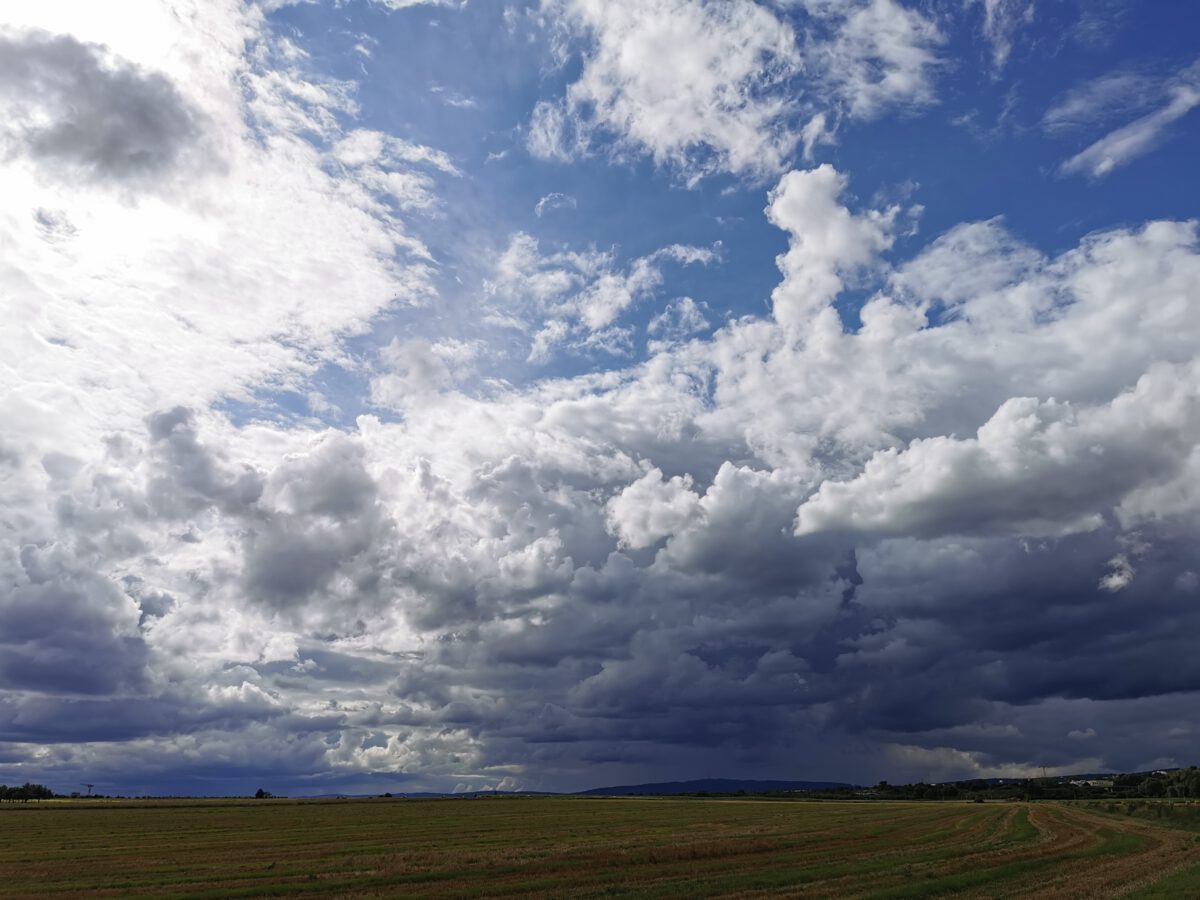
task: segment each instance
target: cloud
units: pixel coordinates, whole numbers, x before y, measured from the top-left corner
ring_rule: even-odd
[[[955,226],[937,238],[916,258],[905,263],[892,277],[893,284],[903,291],[911,291],[924,300],[939,303],[951,308],[1001,290],[1006,286],[1027,278],[1044,264],[1042,256],[1027,245],[1016,240],[1004,227],[1002,220],[995,219],[984,222],[963,223]]]
[[[457,109],[479,109],[479,103],[475,98],[464,94],[444,85],[432,83],[429,90],[446,105]]]
[[[8,250],[0,282],[16,299],[0,347],[23,365],[12,372],[5,413],[29,423],[21,442],[38,458],[59,443],[96,446],[104,430],[139,431],[148,413],[182,404],[197,406],[283,387],[340,354],[340,338],[363,330],[384,308],[415,303],[429,295],[429,250],[408,234],[378,179],[421,168],[419,182],[407,182],[406,207],[432,203],[433,177],[453,175],[453,163],[431,148],[358,130],[343,135],[336,116],[351,113],[343,86],[305,77],[304,61],[265,28],[259,11],[212,7],[190,25],[151,3],[143,13],[157,39],[140,41],[102,17],[77,17],[81,36],[49,38],[29,29],[6,32],[9,65],[32,85],[30,97],[74,123],[81,116],[103,116],[87,140],[67,142],[71,179],[40,177],[49,157],[9,156],[0,170],[0,186],[15,213],[0,226]],[[219,168],[202,157],[209,147],[221,150]],[[55,6],[27,13],[54,22]],[[54,415],[65,406],[89,411],[81,416]],[[54,117],[35,127],[57,128]]]
[[[391,167],[402,163],[422,164],[452,175],[461,174],[450,159],[444,152],[376,131],[355,128],[339,140],[332,149],[332,156],[345,165],[356,168],[369,164],[378,164]]]
[[[1194,65],[1168,81],[1165,92],[1166,103],[1159,108],[1109,133],[1064,162],[1059,170],[1066,175],[1083,174],[1095,179],[1105,177],[1114,170],[1150,152],[1166,139],[1166,132],[1170,125],[1185,116],[1200,104],[1200,65]]]
[[[147,181],[169,174],[188,156],[192,166],[211,163],[212,146],[204,147],[205,124],[201,113],[187,101],[174,84],[160,73],[145,70],[95,44],[86,44],[68,35],[52,35],[43,31],[0,31],[0,112],[4,120],[4,138],[11,151],[26,154],[46,170],[66,176],[105,182]]]
[[[650,546],[678,531],[698,514],[700,509],[700,497],[690,490],[692,483],[690,476],[677,476],[665,481],[660,469],[651,470],[641,479],[628,486],[607,504],[609,527],[619,538],[623,545],[638,549]]]
[[[185,519],[201,510],[214,505],[228,512],[237,512],[256,503],[264,490],[260,473],[248,467],[237,473],[225,470],[218,458],[199,442],[193,412],[183,406],[150,415],[148,422],[151,444],[156,452],[156,466],[146,488],[147,499],[154,514],[170,518]]]
[[[771,319],[732,320],[706,340],[673,342],[641,366],[612,375],[560,379],[474,398],[448,388],[434,365],[428,401],[407,401],[402,422],[361,418],[349,436],[260,425],[247,432],[210,415],[162,410],[98,470],[57,459],[46,464],[63,533],[93,547],[123,521],[162,563],[146,568],[116,541],[92,562],[104,573],[130,565],[144,580],[122,626],[139,628],[149,672],[170,666],[193,692],[167,717],[159,694],[128,680],[146,698],[139,718],[114,707],[110,728],[124,754],[151,760],[184,744],[252,758],[251,743],[290,733],[299,747],[279,778],[320,770],[347,781],[401,765],[417,766],[426,785],[449,786],[498,766],[522,766],[547,786],[585,784],[611,773],[679,768],[696,774],[737,752],[765,774],[795,752],[834,772],[854,752],[856,771],[924,777],[934,756],[950,777],[1046,760],[1072,765],[1064,729],[1120,733],[1133,715],[1125,704],[1196,690],[1200,676],[1177,637],[1193,612],[1184,599],[1193,505],[1177,487],[1190,479],[1196,265],[1194,228],[1173,222],[1098,234],[1057,258],[1042,258],[993,221],[960,225],[878,284],[897,290],[871,298],[858,331],[830,328],[795,342]],[[858,485],[888,447],[907,460],[927,444],[989,461],[978,479],[959,478],[952,458],[943,490],[908,503],[883,490],[891,531],[793,533],[798,511],[839,484]],[[612,261],[520,243],[502,271],[550,303],[576,294]],[[380,361],[404,378],[417,357],[450,369],[476,360],[469,346],[428,341],[390,345]],[[1122,589],[1119,609],[1097,584],[1120,553],[1136,560],[1137,576]],[[803,186],[849,218],[848,235],[867,227],[837,200],[842,181],[829,172]],[[1132,760],[1145,749],[1105,741],[1105,765]],[[983,274],[954,294],[957,255]],[[635,739],[642,749],[634,761],[612,750]],[[951,318],[926,318],[935,303],[954,306]],[[1143,432],[1157,456],[1132,456]],[[1032,510],[1056,529],[1026,528]],[[1139,528],[1141,550],[1125,539],[1123,528]],[[817,260],[864,258],[840,249]],[[261,493],[237,489],[246,472]],[[888,747],[912,747],[898,763]],[[196,543],[170,537],[189,527]],[[20,733],[51,735],[47,724]]]
[[[569,135],[574,130],[584,143],[593,130],[611,134],[632,151],[648,153],[657,164],[674,166],[690,184],[716,170],[761,176],[779,170],[799,138],[784,123],[793,105],[772,91],[798,72],[800,61],[792,28],[764,7],[745,0],[722,4],[657,0],[653,3],[601,3],[590,0],[553,0],[544,7],[586,42],[583,70],[560,105],[543,101],[534,112],[529,141],[531,152],[544,158],[568,158],[576,153]]]
[[[1051,134],[1066,132],[1092,126],[1103,125],[1117,119],[1141,112],[1154,104],[1159,95],[1160,83],[1147,74],[1129,71],[1116,71],[1080,84],[1058,96],[1045,113],[1041,123],[1044,130]]]
[[[825,164],[815,169],[787,173],[771,193],[767,214],[773,224],[789,233],[789,250],[777,260],[785,278],[772,294],[775,318],[787,328],[799,329],[841,292],[846,279],[873,262],[879,253],[892,245],[891,229],[898,208],[855,215],[837,202],[847,183],[847,179],[831,166]]]
[[[902,209],[851,195],[859,180],[828,165],[781,173],[766,200],[782,253],[770,312],[726,318],[670,287],[675,266],[714,265],[732,250],[670,243],[646,253],[504,232],[495,254],[470,250],[488,280],[467,317],[453,305],[470,271],[444,263],[418,236],[443,232],[442,191],[475,192],[466,159],[360,123],[354,84],[320,77],[303,49],[275,34],[261,7],[199,5],[189,19],[147,3],[135,32],[80,6],[66,19],[79,46],[143,81],[160,72],[222,156],[208,168],[181,149],[152,175],[65,177],[22,149],[3,158],[0,287],[11,301],[0,337],[0,420],[17,423],[0,445],[0,778],[106,782],[127,791],[132,770],[154,790],[253,790],[268,773],[281,792],[512,785],[552,788],[711,773],[736,761],[746,775],[777,775],[802,758],[812,776],[905,779],[1090,767],[1135,768],[1147,759],[1186,757],[1200,695],[1194,550],[1200,519],[1199,254],[1196,223],[1163,221],[1099,230],[1055,254],[1036,250],[1000,218],[957,223],[928,238],[900,240]],[[786,47],[778,6],[660,3],[650,11],[698,32],[698,47],[672,43],[668,63],[703,62],[696,92],[659,98],[641,69],[620,80],[629,5],[562,5],[581,83],[594,84],[599,112],[564,97],[544,100],[571,158],[616,135],[625,158],[656,155],[681,179],[727,171],[753,179],[869,117],[934,103],[942,36],[923,13],[888,2],[798,5]],[[531,378],[521,359],[632,350],[645,321],[646,357],[577,375]],[[1090,128],[1103,119],[1085,97],[1047,120]],[[746,48],[763,50],[775,80],[740,79]],[[332,429],[307,415],[335,401],[346,412]],[[745,147],[783,148],[760,169]]]
[[[812,116],[801,132],[801,143],[803,150],[803,156],[805,160],[811,162],[813,158],[815,148],[822,144],[836,144],[836,135],[828,129],[828,122],[826,114],[818,112]]]
[[[9,588],[0,609],[4,637],[0,642],[0,682],[8,692],[28,691],[92,695],[108,695],[145,686],[147,650],[137,631],[135,609],[125,596],[108,581],[76,568],[72,559],[58,547],[26,547],[22,553],[22,576],[15,586]]]
[[[803,51],[805,61],[818,68],[826,104],[833,99],[852,118],[871,120],[891,109],[915,110],[935,103],[934,77],[940,65],[936,49],[946,40],[933,20],[892,0],[805,0],[802,4],[812,17],[813,28],[807,37]]]
[[[429,401],[441,392],[449,390],[461,383],[472,370],[472,363],[481,351],[480,343],[451,339],[435,342],[417,338],[402,341],[397,337],[381,350],[380,357],[387,369],[371,379],[371,397],[376,404],[400,410]]]
[[[983,34],[991,45],[993,66],[998,71],[1004,68],[1012,51],[1015,36],[1023,25],[1028,25],[1034,19],[1035,5],[1027,0],[982,0],[984,9]]]
[[[21,517],[20,536],[0,540],[0,617],[13,641],[0,641],[0,670],[8,688],[0,729],[11,741],[116,741],[160,770],[192,757],[183,735],[207,732],[197,744],[234,746],[241,728],[284,713],[278,694],[262,692],[241,663],[295,655],[297,634],[270,622],[295,617],[312,591],[347,589],[353,599],[340,613],[312,617],[312,626],[350,630],[360,610],[379,600],[363,570],[389,538],[389,518],[367,501],[344,513],[321,500],[320,482],[352,497],[354,453],[327,453],[327,465],[280,467],[280,452],[299,461],[314,452],[307,431],[234,426],[211,407],[225,402],[249,410],[260,391],[287,390],[330,360],[345,361],[342,339],[363,331],[381,311],[428,297],[429,254],[396,214],[401,206],[424,209],[434,202],[434,179],[457,174],[446,154],[400,138],[348,127],[356,111],[347,85],[314,76],[302,51],[270,30],[259,7],[143,3],[126,10],[141,26],[130,31],[121,19],[52,3],[5,8],[20,25],[3,31],[0,98],[8,113],[0,185],[12,214],[0,224],[5,253],[0,289],[14,301],[0,343],[7,360],[2,417],[22,423],[19,440],[2,448],[4,508]],[[105,766],[102,749],[55,757],[64,765]],[[39,630],[30,614],[39,607],[55,613]],[[391,174],[420,176],[401,192]],[[292,471],[306,486],[288,486]]]
[[[339,623],[364,605],[369,605],[388,578],[388,567],[383,556],[390,524],[377,499],[378,486],[363,465],[363,449],[350,439],[332,437],[321,442],[308,456],[276,470],[268,484],[262,516],[247,525],[244,541],[244,583],[248,596],[276,608],[288,610],[304,603],[319,591],[324,603],[339,598],[326,619]]]
[[[343,785],[409,765],[422,785],[447,787],[513,766],[540,786],[581,786],[623,772],[700,772],[737,753],[764,775],[799,752],[820,772],[852,764],[869,777],[963,776],[1036,764],[1078,765],[1065,731],[1095,729],[1094,752],[1114,768],[1173,751],[1167,728],[1195,727],[1176,700],[1200,688],[1200,671],[1181,636],[1198,623],[1186,586],[1197,505],[1172,486],[1194,478],[1196,234],[1179,222],[1097,234],[1055,259],[1033,253],[995,221],[960,225],[881,282],[857,331],[829,328],[796,342],[772,319],[732,320],[705,340],[673,342],[641,366],[611,375],[558,379],[474,398],[446,388],[434,364],[429,402],[410,404],[402,422],[361,417],[348,435],[263,425],[237,429],[219,416],[166,408],[98,463],[49,459],[40,477],[59,535],[113,601],[91,641],[138,640],[107,709],[73,706],[72,729],[55,724],[77,700],[22,692],[6,701],[30,741],[110,735],[123,759],[187,774],[215,749],[257,774],[255,744],[292,746],[276,777],[298,783],[316,770]],[[550,304],[578,293],[612,262],[602,254],[549,254],[521,240],[499,273]],[[778,188],[801,208],[780,216],[799,230],[815,196],[855,246],[875,247],[883,232],[836,202],[843,182],[831,171]],[[389,345],[381,361],[398,373],[438,359],[448,370],[475,360],[470,346],[428,341]],[[1097,584],[1121,553],[1137,565],[1118,602]],[[873,257],[839,239],[800,268]],[[983,274],[955,293],[958,255]],[[83,762],[53,755],[40,764],[65,776]],[[178,696],[151,687],[164,671],[187,689]],[[930,320],[934,303],[953,305],[954,316]],[[45,676],[14,663],[23,685]],[[99,754],[85,764],[103,773],[113,757]],[[135,572],[143,582],[126,592],[118,578]],[[1140,733],[1139,747],[1107,734]],[[637,757],[613,751],[634,741]]]
[[[567,162],[584,149],[586,141],[572,132],[576,130],[573,122],[561,104],[550,101],[541,100],[534,106],[526,140],[527,149],[534,157],[544,160]]]
[[[647,326],[647,333],[651,338],[648,342],[648,348],[652,354],[668,348],[673,344],[686,340],[709,329],[712,325],[705,316],[706,305],[689,297],[681,297],[668,303],[660,313],[651,318]]]
[[[891,0],[809,0],[798,5],[800,32],[764,5],[746,0],[724,3],[660,0],[650,3],[544,0],[542,8],[582,48],[583,69],[561,100],[539,100],[533,111],[527,137],[528,150],[541,159],[565,161],[586,153],[597,135],[615,138],[617,157],[643,153],[677,173],[690,186],[719,171],[759,180],[784,170],[799,145],[808,159],[816,145],[832,141],[831,116],[871,120],[892,109],[917,109],[935,102],[933,79],[939,65],[936,51],[944,39],[932,20]]]
[[[628,352],[628,335],[614,324],[635,304],[652,296],[662,284],[665,263],[708,265],[718,259],[718,250],[678,245],[667,246],[630,262],[627,267],[617,267],[614,252],[592,250],[581,252],[564,251],[542,254],[538,240],[520,231],[513,236],[507,249],[496,261],[492,278],[485,282],[485,291],[492,303],[503,301],[509,313],[522,313],[524,320],[537,325],[529,360],[544,363],[556,348],[563,346],[576,351],[594,349],[617,353]]]
[[[339,139],[332,147],[331,156],[354,175],[362,186],[377,195],[390,197],[402,211],[428,209],[436,205],[435,182],[431,176],[412,167],[420,166],[453,176],[460,176],[461,172],[444,152],[375,131],[363,129],[354,129]]]
[[[577,201],[573,196],[557,192],[552,192],[541,197],[535,206],[535,215],[540,219],[546,212],[558,209],[576,209]]]
[[[423,6],[461,8],[466,5],[467,0],[372,0],[372,2],[394,11],[408,9]]]
[[[797,535],[844,529],[866,533],[938,535],[1003,529],[1030,536],[1058,535],[1101,527],[1103,514],[1119,504],[1124,495],[1140,486],[1168,480],[1179,473],[1200,435],[1200,396],[1194,391],[1200,369],[1161,367],[1144,374],[1135,387],[1103,407],[1076,410],[1066,404],[1018,397],[1006,401],[973,439],[935,438],[914,441],[905,451],[889,450],[876,453],[856,478],[848,482],[827,481],[799,509],[796,522]],[[1110,590],[1128,581],[1118,573],[1103,582]],[[1116,568],[1133,575],[1128,563]]]
[[[1100,589],[1110,592],[1116,592],[1129,585],[1137,573],[1126,555],[1122,554],[1112,558],[1108,563],[1110,570],[1105,576],[1100,579],[1099,585]]]

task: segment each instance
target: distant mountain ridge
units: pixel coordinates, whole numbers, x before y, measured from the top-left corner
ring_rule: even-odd
[[[845,782],[765,780],[726,779],[697,779],[697,780],[613,786],[590,789],[576,793],[583,796],[672,795],[704,792],[711,793],[761,793],[787,791],[813,791],[855,786]]]

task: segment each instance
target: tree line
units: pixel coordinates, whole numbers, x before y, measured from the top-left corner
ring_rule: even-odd
[[[891,784],[884,780],[872,787],[847,786],[805,791],[768,791],[754,795],[779,799],[899,800],[1077,800],[1171,798],[1183,799],[1200,798],[1200,768],[1193,766],[1185,769],[1113,775],[1003,779],[979,779],[942,783]],[[693,796],[711,797],[748,795],[744,789],[731,794],[702,791]]]
[[[68,795],[58,794],[45,785],[27,782],[19,786],[9,786],[0,784],[0,802],[24,802],[54,799],[77,799],[81,798],[81,793],[73,792]],[[269,799],[275,797],[272,793],[259,787],[254,796],[258,799]],[[89,799],[97,800],[106,799],[112,799],[108,794],[89,794]],[[118,795],[117,799],[126,799],[122,796]]]
[[[1131,798],[1200,798],[1200,768],[1194,767],[1165,771],[1093,776],[1089,778],[1071,777],[1052,777],[1017,779],[980,779],[938,784],[921,783],[892,785],[885,781],[872,788],[846,788],[805,794],[811,796],[869,799],[940,800],[966,799],[971,800],[1043,799],[1055,800]]]
[[[1145,776],[1135,775],[1123,775],[1116,778],[1114,784],[1114,792],[1124,791],[1131,788],[1137,792],[1127,796],[1182,798],[1200,798],[1200,768],[1193,766],[1187,768]]]
[[[13,802],[26,802],[34,800],[52,799],[56,796],[52,790],[44,785],[27,782],[20,786],[12,786],[0,785],[0,801]]]

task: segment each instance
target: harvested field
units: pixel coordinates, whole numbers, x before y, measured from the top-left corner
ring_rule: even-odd
[[[1195,897],[1200,838],[1189,832],[1064,804],[831,802],[679,799],[492,798],[472,800],[234,801],[57,802],[0,808],[0,892],[4,895],[252,897],[300,893],[319,896],[495,896],[591,897],[627,894],[650,897],[802,895],[808,897]]]

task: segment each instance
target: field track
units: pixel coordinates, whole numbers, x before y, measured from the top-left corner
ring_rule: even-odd
[[[871,803],[677,799],[492,798],[455,800],[129,802],[119,805],[89,800],[0,807],[0,896],[251,897],[297,894],[340,897],[620,896],[673,897],[789,895],[819,898],[865,897],[1200,898],[1200,837],[1188,832],[1055,803]]]

